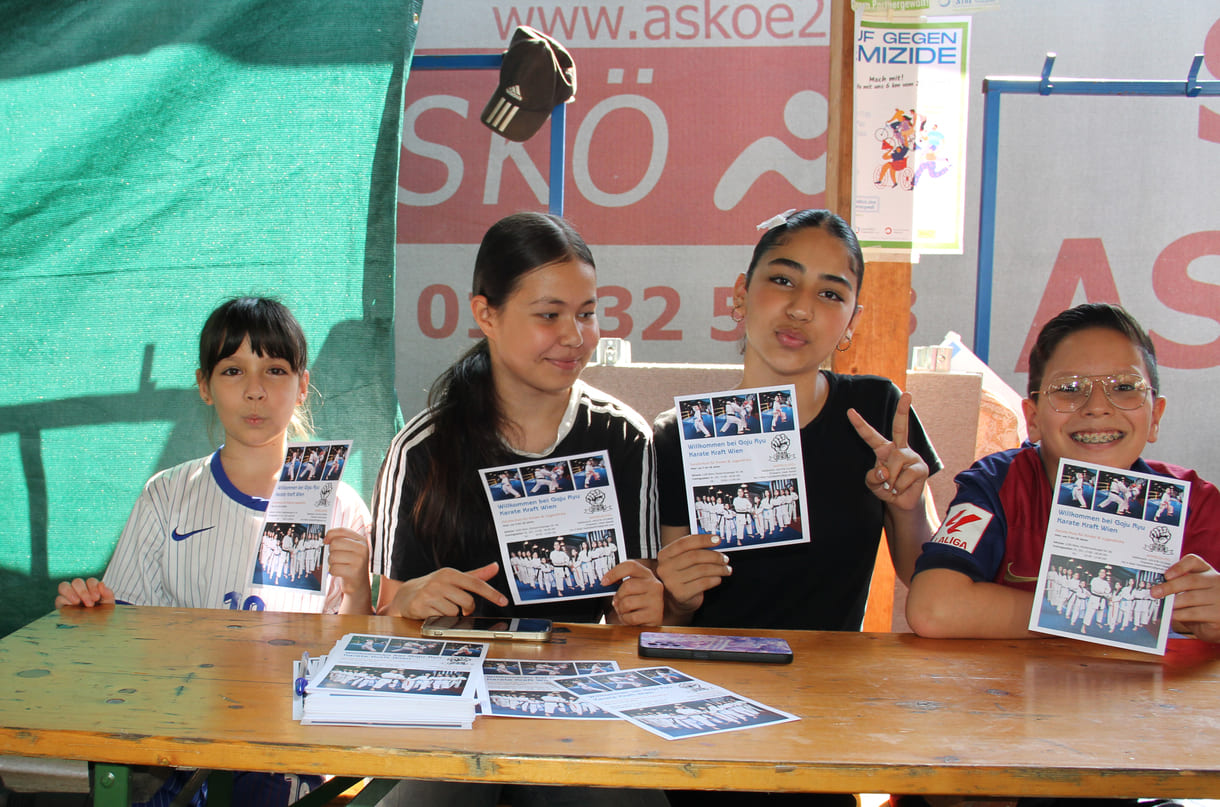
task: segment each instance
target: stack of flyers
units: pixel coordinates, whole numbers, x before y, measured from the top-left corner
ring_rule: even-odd
[[[615,715],[606,712],[594,704],[584,700],[555,683],[557,678],[618,671],[619,667],[615,661],[534,661],[507,659],[486,659],[483,664],[486,687],[482,691],[482,714],[495,716],[549,719],[618,719]]]
[[[692,677],[670,667],[662,666],[555,679],[557,684],[585,701],[666,739],[679,739],[763,726],[798,720],[796,716],[746,698],[717,686]]]
[[[1163,572],[1180,558],[1191,483],[1128,469],[1111,468],[1063,458],[1060,462],[1029,626],[1031,630],[1157,654],[1165,654],[1174,596],[1152,599],[1151,588],[1164,580]]]
[[[311,673],[306,681],[300,722],[307,724],[363,725],[457,728],[470,728],[475,717],[478,690],[483,687],[482,662],[489,646],[476,642],[350,633],[339,640],[319,668]]]

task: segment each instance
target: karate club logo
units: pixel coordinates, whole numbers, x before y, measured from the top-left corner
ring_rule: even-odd
[[[588,506],[586,513],[604,512],[610,509],[606,504],[606,496],[604,491],[595,489],[587,492],[585,495],[585,500]]]
[[[336,487],[334,482],[329,482],[324,484],[319,491],[319,497],[314,507],[329,507],[333,495]]]
[[[1149,537],[1150,543],[1145,547],[1146,551],[1155,552],[1163,554],[1170,554],[1169,542],[1172,536],[1172,531],[1166,526],[1160,525],[1152,528],[1149,532]]]
[[[786,435],[781,434],[771,437],[770,446],[773,452],[771,459],[773,461],[793,460],[793,456],[788,451],[791,445],[791,439]]]

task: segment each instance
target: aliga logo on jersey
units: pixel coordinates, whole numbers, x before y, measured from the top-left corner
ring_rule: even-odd
[[[973,552],[994,514],[972,504],[964,503],[951,508],[944,522],[931,541],[961,548],[969,552]]]

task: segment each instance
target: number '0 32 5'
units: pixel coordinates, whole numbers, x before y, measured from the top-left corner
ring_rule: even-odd
[[[602,337],[617,338],[638,338],[643,341],[681,341],[684,337],[684,330],[672,326],[681,309],[682,301],[678,290],[668,286],[649,286],[637,298],[630,289],[615,284],[598,288],[598,315]],[[445,284],[431,284],[421,291],[417,301],[417,322],[421,334],[430,339],[445,339],[454,335],[468,307],[453,288]],[[742,337],[743,325],[732,320],[732,287],[712,287],[711,323],[708,333],[709,338],[718,341],[734,341]],[[476,328],[468,328],[468,337],[477,339],[482,333]]]

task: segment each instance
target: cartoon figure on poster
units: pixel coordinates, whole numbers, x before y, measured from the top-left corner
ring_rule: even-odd
[[[920,135],[918,143],[922,151],[914,174],[911,181],[912,187],[917,187],[922,177],[939,178],[948,172],[951,166],[949,159],[940,157],[938,151],[944,142],[944,135],[934,123],[929,130]]]
[[[1096,486],[1096,471],[1088,468],[1067,465],[1059,482],[1058,493],[1058,501],[1061,504],[1090,510]]]
[[[1148,497],[1145,507],[1144,520],[1168,524],[1175,526],[1179,525],[1182,511],[1183,491],[1182,486],[1167,482],[1151,482],[1149,486]]]
[[[914,109],[906,110],[896,109],[890,119],[875,131],[875,136],[880,143],[882,161],[873,172],[873,182],[876,187],[899,187],[905,190],[912,190],[923,177],[938,178],[947,173],[950,167],[949,160],[938,157],[938,151],[946,139],[936,123],[929,128],[926,116],[918,114]]]
[[[501,470],[486,475],[485,478],[494,501],[502,501],[520,498],[524,497],[524,485],[519,470]]]
[[[1099,492],[1096,498],[1093,510],[1138,518],[1143,514],[1144,490],[1143,480],[1125,476],[1121,474],[1103,471],[1099,473],[1097,487]]]
[[[690,440],[708,438],[714,436],[708,426],[715,427],[715,418],[708,414],[714,410],[710,399],[699,398],[682,402],[681,419],[686,438]]]

